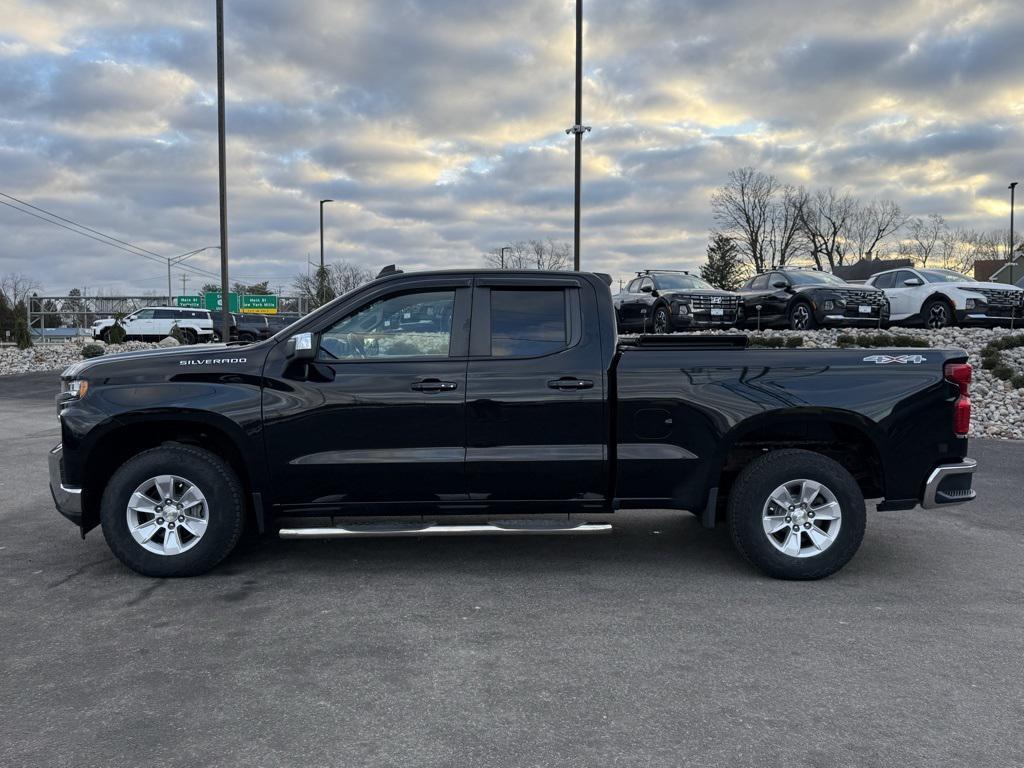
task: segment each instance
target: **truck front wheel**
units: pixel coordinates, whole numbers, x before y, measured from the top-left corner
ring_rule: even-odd
[[[218,456],[200,448],[178,444],[169,444],[137,454],[119,468],[109,480],[101,501],[101,521],[103,533],[109,547],[122,563],[140,574],[159,577],[190,576],[206,572],[223,560],[235,547],[243,528],[244,510],[241,486],[232,468]]]
[[[736,480],[729,497],[727,514],[730,531],[736,547],[747,560],[767,574],[775,578],[801,580],[819,579],[837,572],[854,556],[863,538],[866,522],[864,497],[853,476],[841,465],[828,457],[811,451],[789,449],[768,452],[747,465]]]

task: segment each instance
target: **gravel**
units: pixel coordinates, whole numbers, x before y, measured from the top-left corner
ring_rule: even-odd
[[[923,339],[932,347],[965,349],[974,368],[972,391],[973,413],[971,435],[1010,439],[1024,439],[1024,389],[1016,389],[1010,383],[999,380],[981,367],[980,350],[992,340],[1007,335],[1024,333],[1024,330],[969,328],[949,328],[937,331],[922,329],[900,328],[890,332]],[[108,345],[89,339],[77,339],[63,343],[39,344],[25,351],[7,347],[0,349],[0,376],[40,371],[59,370],[82,359],[81,351],[84,344],[97,344],[103,347],[105,354],[155,348],[161,344],[141,342],[130,342],[120,345]],[[804,341],[803,348],[836,348],[839,334],[861,335],[874,332],[869,330],[831,329],[814,331],[748,331],[749,336],[801,336]],[[1016,371],[1024,374],[1024,347],[1003,352],[1002,359]]]

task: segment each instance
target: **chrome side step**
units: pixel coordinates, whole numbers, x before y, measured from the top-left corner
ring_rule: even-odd
[[[607,524],[575,523],[547,520],[532,521],[495,521],[491,523],[462,525],[454,524],[357,523],[327,527],[293,528],[281,528],[278,535],[283,539],[322,539],[366,537],[375,538],[428,536],[516,535],[530,535],[545,534],[552,535],[609,533],[613,525]]]

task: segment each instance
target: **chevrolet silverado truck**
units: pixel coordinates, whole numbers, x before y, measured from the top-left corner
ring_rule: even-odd
[[[231,552],[246,525],[287,538],[606,532],[617,510],[676,509],[694,513],[706,528],[724,520],[741,555],[774,578],[815,579],[834,573],[854,556],[865,532],[867,498],[881,511],[939,507],[971,500],[975,462],[967,457],[971,370],[963,350],[754,349],[742,335],[645,336],[619,341],[607,276],[573,272],[452,271],[403,274],[395,270],[327,304],[266,340],[245,346],[184,347],[96,357],[65,369],[56,401],[63,441],[49,453],[50,485],[58,511],[86,532],[98,526],[116,557],[132,570],[155,577],[205,573]]]

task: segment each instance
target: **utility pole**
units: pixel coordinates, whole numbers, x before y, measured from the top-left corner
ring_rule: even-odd
[[[505,268],[505,256],[504,258],[505,251],[512,251],[512,247],[507,246],[500,248],[500,267],[503,271]]]
[[[183,272],[181,276],[182,284],[182,295],[185,295],[186,291],[186,283],[188,279],[188,275]]]
[[[324,253],[324,237],[323,214],[324,203],[334,202],[330,199],[323,199],[319,201],[320,229],[320,270],[318,274],[318,283],[320,303],[323,304],[325,296],[325,285],[326,281]]]
[[[575,179],[574,202],[574,270],[580,271],[580,219],[581,197],[581,158],[583,134],[592,130],[589,126],[582,125],[582,62],[583,46],[582,42],[583,26],[582,0],[576,0],[576,77],[575,100],[575,122],[572,128],[566,130],[566,134],[573,134],[575,138]]]
[[[220,231],[222,321],[222,338],[226,341],[230,339],[229,267],[227,217],[226,158],[225,101],[224,42],[223,0],[216,0],[216,38],[217,60],[218,112],[219,189]]]

